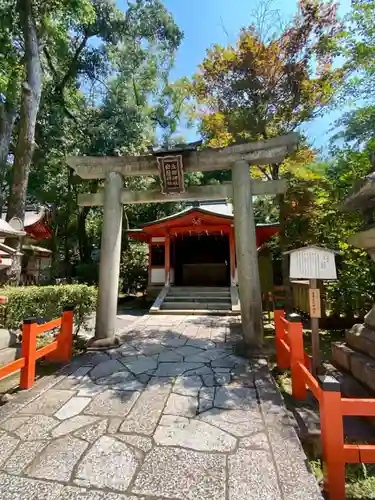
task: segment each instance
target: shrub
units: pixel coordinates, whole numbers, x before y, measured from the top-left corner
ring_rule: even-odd
[[[74,321],[77,333],[80,327],[86,324],[90,314],[96,309],[97,289],[86,285],[58,285],[56,286],[38,286],[16,287],[5,287],[0,290],[0,295],[8,297],[8,303],[0,307],[6,309],[5,314],[0,315],[0,326],[10,329],[17,329],[21,327],[22,323],[25,318],[42,318],[48,321],[49,320],[60,316],[65,308],[70,306],[74,306]]]
[[[75,266],[75,276],[79,282],[91,285],[98,284],[99,276],[99,263],[80,263]]]
[[[122,253],[122,260],[120,268],[120,275],[121,287],[124,292],[129,293],[140,291],[145,291],[147,287],[148,277],[148,246],[143,243],[135,243],[131,242],[126,250]]]

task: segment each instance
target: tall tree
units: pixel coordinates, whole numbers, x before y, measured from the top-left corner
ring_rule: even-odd
[[[24,45],[25,73],[25,79],[22,85],[19,131],[12,172],[12,178],[7,211],[7,220],[17,217],[23,222],[25,210],[26,197],[29,173],[34,147],[35,129],[41,94],[41,84],[42,80],[39,43],[32,0],[18,0],[18,6],[20,25],[22,29]],[[8,275],[11,281],[18,283],[20,278],[21,270],[21,257],[14,257],[13,262]],[[7,241],[10,245],[20,251],[21,245],[20,239]]]
[[[58,19],[48,32],[48,44],[44,44],[43,57],[45,70],[42,100],[36,132],[37,144],[30,180],[29,199],[55,206],[55,219],[53,240],[54,260],[64,262],[63,272],[70,276],[74,265],[79,262],[90,266],[92,248],[98,246],[100,241],[101,209],[87,208],[80,209],[77,205],[77,197],[80,192],[98,189],[99,183],[86,183],[69,173],[65,163],[65,157],[72,154],[95,155],[119,155],[143,152],[156,141],[156,121],[152,113],[165,87],[176,50],[182,37],[182,33],[159,0],[141,0],[130,5],[126,13],[117,9],[113,1],[102,0],[93,2],[96,17],[94,25],[84,17],[75,23],[73,33],[58,25],[64,21]],[[130,224],[138,224],[140,213],[147,213],[146,207],[129,207]],[[150,180],[131,179],[129,188],[144,189]],[[84,45],[85,33],[90,33],[95,40],[95,45],[89,40]],[[61,81],[65,81],[62,93],[56,91]],[[82,49],[77,57],[78,48]]]
[[[219,147],[249,140],[266,139],[294,131],[301,125],[314,118],[329,105],[341,84],[344,74],[343,69],[333,67],[332,62],[338,53],[337,40],[343,28],[337,16],[337,5],[334,1],[325,2],[318,0],[300,0],[298,12],[292,22],[277,35],[264,39],[260,28],[254,25],[242,30],[237,44],[226,47],[216,46],[207,51],[207,55],[193,81],[193,90],[198,101],[202,133],[209,145]],[[276,163],[263,167],[257,167],[258,174],[268,179],[279,179],[283,164]],[[288,243],[285,237],[284,222],[287,208],[284,203],[284,198],[281,194],[278,198],[280,210],[280,242],[283,249],[287,248]],[[287,260],[283,259],[284,283],[288,290],[288,273]],[[293,168],[293,163],[288,159],[287,165]]]

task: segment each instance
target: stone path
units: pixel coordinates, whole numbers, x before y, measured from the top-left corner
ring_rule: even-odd
[[[240,337],[239,327],[235,319],[209,317],[145,316],[133,323],[123,335],[124,342],[121,347],[104,353],[89,352],[77,358],[60,374],[38,382],[32,390],[22,392],[12,401],[0,408],[0,499],[5,500],[220,500],[321,500],[316,481],[307,468],[305,456],[295,432],[289,421],[279,393],[263,360],[246,360],[233,354],[233,345]]]

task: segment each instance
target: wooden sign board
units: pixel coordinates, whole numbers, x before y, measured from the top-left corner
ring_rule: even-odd
[[[185,192],[184,179],[182,156],[177,154],[176,156],[172,156],[158,157],[157,159],[159,171],[161,182],[162,194],[182,193]]]
[[[288,252],[290,255],[290,279],[317,279],[326,280],[337,279],[335,260],[335,252],[322,248],[312,246],[299,249]]]
[[[314,289],[310,288],[309,291],[309,301],[310,317],[313,318],[321,318],[321,307],[320,294],[320,290],[318,289]]]

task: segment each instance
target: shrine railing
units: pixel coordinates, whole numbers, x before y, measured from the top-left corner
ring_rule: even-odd
[[[0,380],[14,372],[20,370],[20,389],[27,389],[31,387],[35,380],[36,361],[44,356],[48,361],[67,363],[71,361],[72,355],[73,319],[73,308],[65,309],[61,317],[43,324],[38,324],[36,319],[28,319],[23,321],[21,355],[19,359],[0,367]],[[38,349],[37,348],[37,337],[41,334],[58,328],[59,332],[56,336],[54,341]]]
[[[371,417],[375,416],[375,399],[343,398],[341,394],[340,382],[331,376],[318,376],[318,380],[310,373],[310,360],[304,349],[303,332],[302,324],[299,315],[292,314],[285,318],[284,310],[275,310],[275,335],[277,364],[279,368],[284,369],[291,368],[293,398],[303,401],[307,396],[308,387],[319,403],[322,447],[325,470],[325,481],[324,486],[330,500],[345,500],[345,463],[375,463],[375,445],[353,444],[345,444],[344,439],[343,416],[354,416]]]

